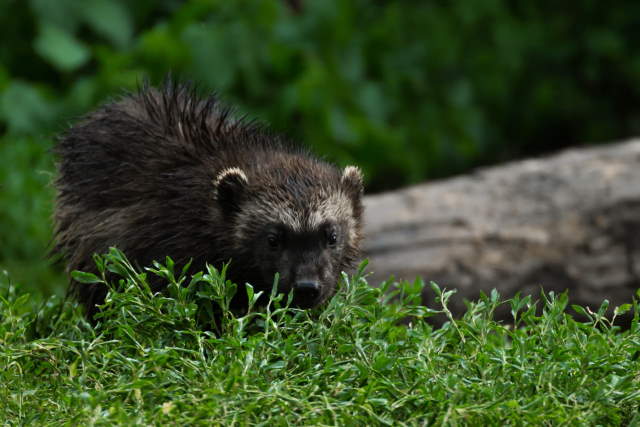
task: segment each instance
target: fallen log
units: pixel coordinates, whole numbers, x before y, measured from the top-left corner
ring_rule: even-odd
[[[613,306],[628,303],[640,285],[640,139],[624,143],[586,149],[572,149],[550,157],[521,161],[478,171],[469,175],[366,197],[365,256],[369,258],[370,283],[378,283],[390,277],[411,280],[418,276],[459,292],[451,307],[457,314],[464,310],[463,299],[477,299],[481,291],[488,293],[495,288],[507,299],[517,292],[539,296],[540,290],[560,292],[568,289],[570,302],[597,308],[607,298]],[[428,289],[423,296],[424,303],[432,305],[433,293]]]

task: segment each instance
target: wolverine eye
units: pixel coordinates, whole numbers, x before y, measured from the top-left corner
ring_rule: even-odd
[[[337,234],[335,230],[332,230],[328,232],[327,237],[327,242],[329,246],[335,246],[337,242]]]
[[[267,240],[268,245],[273,249],[277,248],[278,247],[280,242],[278,236],[271,234],[272,235],[268,235]]]

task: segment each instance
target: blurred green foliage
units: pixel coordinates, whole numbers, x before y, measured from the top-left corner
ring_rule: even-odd
[[[0,270],[7,269],[11,276],[22,281],[27,279],[31,289],[37,288],[48,294],[60,289],[64,283],[50,266],[46,258],[48,245],[52,234],[50,217],[52,208],[53,190],[50,184],[52,180],[52,161],[47,152],[47,145],[38,140],[22,137],[9,140],[7,137],[0,139]]]
[[[481,165],[577,144],[613,140],[638,133],[640,124],[640,35],[635,24],[640,12],[640,2],[621,0],[614,6],[593,0],[521,2],[493,0],[475,2],[413,1],[302,1],[301,11],[292,10],[288,1],[234,0],[138,0],[0,0],[0,131],[5,134],[0,141],[0,193],[0,265],[33,264],[44,255],[50,227],[48,218],[52,194],[47,185],[52,164],[46,151],[52,136],[98,103],[136,85],[146,77],[157,83],[169,72],[199,84],[203,90],[214,90],[238,109],[311,146],[318,153],[340,164],[356,163],[364,169],[370,193],[448,175]]]

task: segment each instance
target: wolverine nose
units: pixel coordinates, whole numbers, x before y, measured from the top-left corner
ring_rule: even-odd
[[[294,289],[297,297],[311,304],[317,299],[320,293],[320,286],[317,281],[309,280],[300,280],[295,283]]]

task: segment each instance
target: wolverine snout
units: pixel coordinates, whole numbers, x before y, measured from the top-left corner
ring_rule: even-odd
[[[302,307],[310,307],[315,306],[317,302],[320,295],[320,283],[316,280],[299,280],[293,286],[296,304]]]

